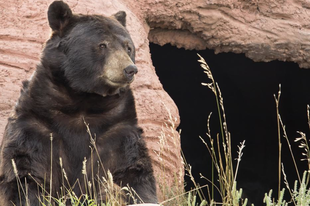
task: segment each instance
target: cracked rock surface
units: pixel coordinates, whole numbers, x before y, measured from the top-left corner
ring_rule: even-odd
[[[298,63],[301,68],[310,68],[310,23],[310,2],[305,0],[281,0],[277,1],[269,0],[251,0],[247,1],[233,0],[209,0],[205,1],[199,0],[186,0],[182,1],[170,0],[160,0],[156,1],[148,0],[140,1],[142,5],[149,5],[141,7],[146,19],[150,26],[149,41],[162,45],[169,43],[178,47],[201,50],[206,48],[210,49],[214,49],[216,53],[223,52],[245,53],[246,56],[256,61],[269,61],[273,60],[292,61]]]

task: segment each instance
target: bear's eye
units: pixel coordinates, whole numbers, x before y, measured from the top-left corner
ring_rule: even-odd
[[[107,44],[105,43],[100,43],[99,46],[102,50],[103,49],[107,48]]]
[[[131,47],[127,47],[127,51],[129,55],[130,53],[131,55],[132,49]]]

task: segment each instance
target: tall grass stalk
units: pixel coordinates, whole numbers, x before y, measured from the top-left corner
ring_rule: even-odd
[[[217,108],[219,121],[220,130],[221,130],[222,141],[224,142],[224,134],[222,121],[222,117],[220,109],[219,100],[216,88],[216,84],[212,74],[211,70],[205,60],[198,54],[196,55],[198,55],[200,59],[197,61],[201,63],[200,66],[204,69],[204,73],[207,74],[208,77],[211,81],[211,83],[202,83],[203,86],[206,86],[214,93],[216,101]],[[211,181],[213,182],[215,181],[214,172],[214,163],[212,163],[211,166]],[[212,200],[214,197],[214,187],[212,184],[211,190]]]
[[[53,166],[52,168],[53,162],[53,151],[52,153],[53,149],[53,136],[51,132],[50,134],[51,150],[51,155],[50,153],[51,157],[50,161],[51,166],[50,175],[50,192],[49,194],[52,194],[52,190],[53,180],[52,182],[53,178],[52,180],[53,176],[52,178],[53,174],[52,176],[53,172]],[[49,196],[49,202],[52,202],[52,198],[51,200],[52,196],[50,195]]]
[[[21,181],[19,177],[18,172],[15,161],[14,159],[11,159],[13,170],[15,176],[17,181],[18,192],[20,203],[21,206],[22,204],[22,195],[26,196],[26,194],[22,185]]]
[[[281,134],[280,118],[279,109],[279,105],[281,94],[281,85],[279,85],[279,89],[277,97],[275,94],[274,97],[276,105],[277,121],[278,139],[278,199],[280,199],[281,183],[281,176],[282,172],[281,167],[282,160],[281,159],[282,154],[281,149],[282,149]]]
[[[183,205],[186,200],[186,194],[184,188],[184,168],[182,168],[174,174],[169,174],[174,177],[167,175],[167,165],[171,164],[169,158],[166,157],[170,154],[174,154],[176,148],[180,148],[180,154],[176,154],[175,157],[180,159],[184,167],[188,165],[179,145],[181,130],[178,133],[175,129],[178,121],[178,119],[172,115],[170,109],[164,104],[166,103],[161,102],[167,113],[168,118],[162,125],[161,130],[158,136],[158,149],[153,151],[157,157],[159,167],[157,167],[156,177],[159,188],[159,197],[163,200],[162,204],[179,205]]]
[[[297,138],[296,137],[295,142],[299,142],[299,147],[305,151],[301,154],[306,157],[300,161],[307,161],[308,167],[308,171],[305,171],[301,180],[300,176],[299,171],[289,140],[286,130],[286,128],[282,120],[279,110],[279,105],[281,94],[281,84],[279,86],[278,96],[274,95],[276,106],[277,118],[278,140],[278,174],[278,195],[277,202],[273,202],[272,197],[272,190],[267,194],[265,194],[264,202],[268,206],[285,206],[289,204],[283,199],[285,190],[280,188],[282,179],[280,174],[283,174],[284,183],[290,194],[291,198],[290,202],[291,202],[296,206],[304,206],[309,205],[310,201],[310,191],[308,188],[309,181],[310,161],[309,145],[305,133],[298,131],[296,132],[301,136]],[[281,136],[281,130],[286,141],[290,152],[291,157],[293,161],[297,176],[299,181],[295,181],[294,189],[292,191],[289,185],[284,169],[284,164],[282,163],[281,152],[282,147]],[[309,105],[307,105],[307,109],[308,125],[310,130],[310,118]],[[299,188],[297,187],[298,183],[301,184]]]
[[[301,182],[301,180],[298,167],[296,162],[295,157],[292,150],[291,145],[289,141],[288,136],[287,134],[285,124],[284,126],[280,113],[278,117],[281,125],[281,126],[283,133],[283,135],[287,143],[290,153],[294,166],[299,182]]]
[[[240,161],[242,154],[242,150],[244,147],[244,142],[240,145],[237,161],[237,166],[235,172],[233,166],[233,161],[231,147],[231,136],[228,130],[226,117],[223,98],[220,88],[215,81],[210,68],[204,59],[198,54],[199,58],[198,62],[211,81],[210,83],[202,83],[203,86],[206,86],[214,93],[215,97],[220,127],[220,134],[218,134],[215,140],[212,138],[209,124],[211,116],[211,114],[209,115],[207,125],[208,130],[206,133],[210,141],[210,146],[200,137],[203,141],[207,148],[211,156],[212,162],[212,174],[211,178],[212,186],[212,199],[214,199],[214,190],[215,186],[214,173],[214,167],[216,170],[218,175],[219,187],[219,192],[222,198],[222,205],[233,205],[240,200],[241,196],[240,193],[236,193],[234,189],[236,186],[236,179]],[[240,192],[242,193],[242,189]]]
[[[293,194],[288,182],[286,174],[284,169],[284,165],[282,162],[281,166],[282,164],[282,171],[284,182],[284,183],[290,194],[291,198],[292,201],[295,206],[296,206],[296,202],[294,198],[293,199]]]

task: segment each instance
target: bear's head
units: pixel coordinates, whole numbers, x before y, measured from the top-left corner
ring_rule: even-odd
[[[44,49],[41,61],[44,67],[50,68],[53,74],[58,76],[62,75],[62,77],[72,89],[78,92],[94,93],[104,96],[117,94],[128,88],[130,83],[134,80],[134,76],[137,72],[137,68],[135,65],[135,50],[132,39],[125,27],[126,23],[126,13],[121,11],[110,17],[95,15],[74,15],[67,4],[61,1],[55,1],[49,6],[48,13],[48,18],[49,24],[52,30],[52,36],[47,42]]]

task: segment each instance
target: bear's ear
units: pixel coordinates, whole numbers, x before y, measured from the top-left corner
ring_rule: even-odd
[[[72,16],[72,12],[68,5],[62,1],[55,1],[49,6],[48,11],[48,18],[49,24],[53,31],[59,31],[63,29],[69,22],[69,21]]]
[[[126,12],[124,11],[120,11],[113,15],[114,18],[118,21],[125,27],[126,27]]]

